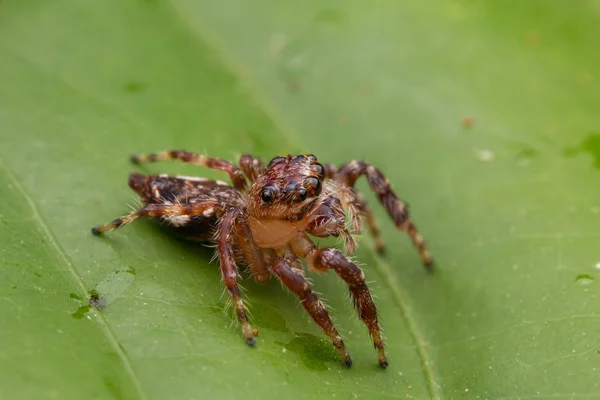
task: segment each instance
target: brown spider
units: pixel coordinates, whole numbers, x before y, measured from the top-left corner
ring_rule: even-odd
[[[134,172],[129,176],[129,185],[141,198],[146,206],[118,218],[112,222],[92,228],[92,233],[97,234],[125,225],[143,216],[158,217],[177,234],[191,240],[216,243],[223,280],[232,298],[247,344],[254,345],[255,340],[237,282],[238,274],[236,263],[245,263],[257,281],[263,281],[273,275],[298,296],[303,307],[331,340],[340,353],[345,365],[352,366],[351,358],[323,303],[318,299],[305,278],[299,257],[304,258],[309,269],[316,272],[334,271],[347,283],[359,316],[368,329],[378,353],[379,364],[383,369],[388,365],[375,306],[362,270],[335,248],[318,248],[307,234],[318,237],[342,237],[346,253],[351,254],[355,248],[355,242],[351,233],[359,233],[363,217],[376,241],[377,251],[383,252],[384,248],[377,225],[364,199],[353,187],[358,177],[364,175],[398,229],[406,231],[419,251],[425,266],[432,266],[432,259],[421,236],[409,218],[407,207],[393,192],[388,181],[376,167],[365,162],[353,161],[339,167],[329,164],[321,165],[314,155],[276,157],[265,167],[260,159],[249,155],[240,156],[240,168],[227,161],[184,151],[168,151],[154,154],[132,156],[133,163],[175,160],[228,172],[233,184],[202,178],[161,175],[148,177]],[[351,225],[347,230],[345,208]],[[246,178],[252,183],[249,187]]]

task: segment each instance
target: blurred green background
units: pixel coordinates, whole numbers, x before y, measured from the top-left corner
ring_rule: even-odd
[[[600,330],[600,50],[600,4],[597,0],[571,2],[554,0],[504,1],[311,1],[300,3],[272,1],[113,0],[95,1],[3,0],[0,4],[0,382],[0,399],[250,399],[254,398],[581,399],[599,398]],[[343,368],[331,346],[292,296],[273,279],[263,285],[245,280],[254,325],[260,331],[256,348],[247,348],[226,304],[218,269],[207,249],[175,240],[149,222],[140,222],[100,239],[89,235],[90,227],[121,215],[135,199],[126,184],[129,171],[225,177],[215,172],[172,163],[135,167],[128,164],[128,154],[182,148],[232,160],[247,152],[269,159],[277,154],[313,152],[324,162],[342,163],[356,158],[374,163],[384,171],[401,197],[406,200],[438,263],[435,273],[427,274],[405,235],[396,231],[373,195],[367,193],[390,249],[386,257],[375,256],[372,240],[363,236],[358,254],[377,298],[391,366],[381,371],[365,328],[353,315],[344,285],[332,274],[311,275],[316,289],[327,300],[355,363],[351,369]],[[109,305],[101,312],[86,306],[88,291],[96,289]]]

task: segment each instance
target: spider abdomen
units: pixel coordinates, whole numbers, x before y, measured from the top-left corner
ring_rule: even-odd
[[[244,201],[239,192],[225,182],[199,177],[185,177],[181,176],[173,177],[165,175],[143,175],[136,172],[129,175],[129,185],[140,197],[144,204],[191,205],[209,200],[215,200],[221,203],[230,203],[237,206]],[[218,217],[214,208],[208,208],[200,214],[192,215],[166,215],[159,217],[159,221],[169,230],[175,234],[186,239],[201,242],[213,242],[218,221]]]

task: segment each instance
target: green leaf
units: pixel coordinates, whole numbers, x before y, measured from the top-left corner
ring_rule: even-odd
[[[303,2],[155,0],[85,2],[77,1],[5,0],[0,3],[0,311],[0,398],[117,398],[121,399],[264,398],[594,398],[600,396],[597,367],[600,359],[600,232],[600,145],[599,9],[596,1],[471,2],[466,0],[379,3],[320,1]],[[246,151],[267,158],[287,152],[316,153],[321,161],[338,163],[361,158],[379,166],[411,208],[412,217],[426,238],[437,261],[436,273],[427,274],[405,235],[394,230],[372,193],[367,193],[388,244],[387,257],[375,256],[371,239],[364,237],[357,255],[376,294],[391,366],[380,371],[365,328],[354,318],[344,285],[332,274],[311,275],[315,287],[327,300],[355,364],[346,370],[318,328],[279,283],[243,281],[259,340],[255,349],[246,346],[231,314],[225,311],[226,296],[210,250],[172,238],[150,222],[139,222],[99,239],[88,230],[121,214],[135,201],[125,182],[130,171],[224,177],[216,173],[173,163],[134,167],[128,164],[128,154],[182,148],[233,160]]]

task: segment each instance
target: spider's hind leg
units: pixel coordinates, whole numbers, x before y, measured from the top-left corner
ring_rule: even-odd
[[[264,168],[264,164],[262,159],[253,156],[248,154],[245,154],[240,157],[239,163],[242,170],[251,183],[255,182],[259,175],[263,172]]]
[[[205,167],[226,172],[228,173],[234,186],[239,190],[245,190],[247,186],[242,170],[230,162],[222,159],[208,157],[201,154],[178,150],[172,150],[149,154],[142,154],[132,155],[130,159],[133,164],[138,164],[144,162],[152,162],[170,160],[178,160],[182,162]]]
[[[152,217],[165,217],[187,219],[191,216],[207,212],[214,213],[215,208],[220,207],[216,201],[205,201],[200,203],[188,204],[150,204],[144,207],[126,214],[108,223],[96,226],[92,228],[92,233],[98,235],[110,230],[115,229],[135,221],[139,218],[147,216]]]

